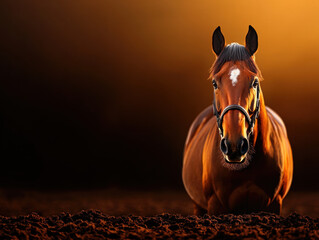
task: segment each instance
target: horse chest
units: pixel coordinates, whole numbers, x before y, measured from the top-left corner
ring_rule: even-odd
[[[231,192],[230,193],[227,199],[224,203],[228,208],[235,212],[246,211],[252,211],[260,209],[262,209],[267,206],[267,205],[270,200],[270,198],[268,194],[259,186],[251,182],[247,182],[244,184],[240,185]]]
[[[280,173],[276,167],[270,163],[263,163],[261,164],[256,164],[250,168],[244,170],[240,172],[234,172],[224,169],[219,169],[212,178],[213,181],[214,191],[223,206],[235,212],[241,210],[251,211],[259,209],[266,206],[273,197],[278,188],[280,181]]]

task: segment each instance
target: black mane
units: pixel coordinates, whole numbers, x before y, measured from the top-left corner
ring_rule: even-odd
[[[247,65],[250,71],[255,72],[253,73],[259,74],[259,70],[247,49],[244,46],[237,43],[233,43],[228,45],[222,50],[222,51],[213,65],[211,70],[211,74],[213,75],[219,72],[224,64],[227,62],[231,61],[235,62],[236,61],[244,61]]]

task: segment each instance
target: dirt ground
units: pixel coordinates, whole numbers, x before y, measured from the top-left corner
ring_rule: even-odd
[[[245,215],[227,215],[211,216],[205,215],[201,217],[192,216],[192,204],[185,192],[160,191],[154,192],[138,192],[118,190],[70,191],[56,191],[44,192],[11,190],[0,190],[0,232],[0,239],[26,239],[30,237],[34,239],[88,239],[115,238],[138,239],[142,238],[149,239],[185,238],[194,239],[236,239],[240,238],[263,239],[319,239],[319,193],[311,192],[291,192],[284,201],[283,216],[265,213],[260,213]]]
[[[180,215],[170,214],[162,214],[151,217],[146,217],[130,215],[117,217],[106,215],[99,211],[87,210],[73,215],[65,213],[45,218],[34,213],[27,216],[13,217],[0,217],[0,239],[26,239],[28,238],[35,239],[101,239],[105,238],[110,239],[221,239],[319,239],[319,218],[315,219],[297,214],[292,214],[285,218],[273,214],[263,213],[244,215],[225,215],[213,216],[205,215],[201,217],[191,216],[184,217]]]

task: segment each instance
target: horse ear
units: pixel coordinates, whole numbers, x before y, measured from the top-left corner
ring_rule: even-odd
[[[220,29],[220,26],[218,26],[215,30],[212,37],[212,44],[213,50],[217,56],[219,55],[224,48],[225,46],[225,40],[223,35]]]
[[[246,36],[246,47],[250,54],[252,55],[257,51],[258,45],[258,37],[257,33],[254,28],[250,25],[249,26],[249,30]]]

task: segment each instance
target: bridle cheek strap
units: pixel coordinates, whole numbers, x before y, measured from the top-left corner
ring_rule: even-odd
[[[241,106],[236,104],[232,105],[228,105],[222,112],[223,113],[219,114],[216,107],[215,96],[215,91],[214,93],[214,97],[213,108],[214,114],[216,117],[220,136],[221,136],[222,139],[224,135],[222,126],[224,115],[231,110],[238,110],[244,115],[247,122],[248,122],[247,134],[248,140],[253,132],[254,126],[256,121],[259,116],[260,110],[260,88],[258,84],[257,91],[257,95],[256,108],[251,117],[249,115],[245,108]]]

